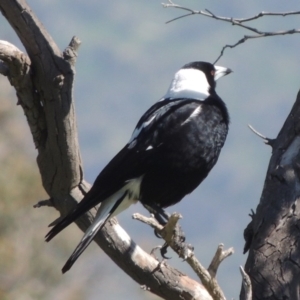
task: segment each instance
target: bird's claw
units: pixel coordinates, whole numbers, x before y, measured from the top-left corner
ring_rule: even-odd
[[[168,244],[166,242],[160,249],[161,256],[165,259],[171,259],[171,257],[168,257],[164,255],[167,253]]]
[[[163,259],[171,259],[171,257],[168,257],[164,255],[167,253],[168,244],[166,243],[162,246],[160,245],[155,247],[151,250],[150,255],[156,259],[157,261],[158,259],[155,255],[155,251],[160,249],[160,253]]]
[[[162,239],[162,237],[159,232],[156,231],[158,230],[154,229],[154,233],[157,238]]]

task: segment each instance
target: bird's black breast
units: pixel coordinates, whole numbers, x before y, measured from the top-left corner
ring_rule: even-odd
[[[228,130],[228,114],[225,106],[222,102],[218,103],[222,99],[213,99],[214,104],[208,100],[204,101],[190,100],[177,106],[173,111],[160,119],[151,135],[152,139],[150,143],[155,153],[147,171],[144,176],[141,187],[141,202],[147,204],[154,202],[164,207],[174,204],[181,200],[185,195],[192,192],[202,181],[208,174],[217,161],[221,149],[224,144]]]

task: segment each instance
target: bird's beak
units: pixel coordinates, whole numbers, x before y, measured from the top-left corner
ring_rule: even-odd
[[[214,80],[216,81],[220,78],[233,72],[231,69],[219,66],[215,66],[215,71]]]

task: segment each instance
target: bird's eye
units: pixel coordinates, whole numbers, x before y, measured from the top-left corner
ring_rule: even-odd
[[[215,76],[215,70],[212,70],[211,73],[212,76]]]

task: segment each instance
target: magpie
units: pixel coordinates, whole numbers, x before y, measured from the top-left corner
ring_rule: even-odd
[[[87,211],[99,204],[100,206],[92,223],[86,231],[82,239],[62,269],[63,274],[69,270],[77,259],[91,242],[96,234],[105,224],[109,219],[126,209],[132,204],[139,201],[162,222],[168,218],[163,209],[179,202],[186,195],[192,192],[206,177],[217,161],[227,135],[229,123],[229,115],[225,104],[216,92],[216,80],[232,72],[230,69],[199,61],[186,64],[176,73],[165,96],[147,110],[138,122],[129,141],[125,146],[108,164],[97,177],[91,189],[70,213],[60,220],[46,235],[46,242],[50,240],[66,227]]]

